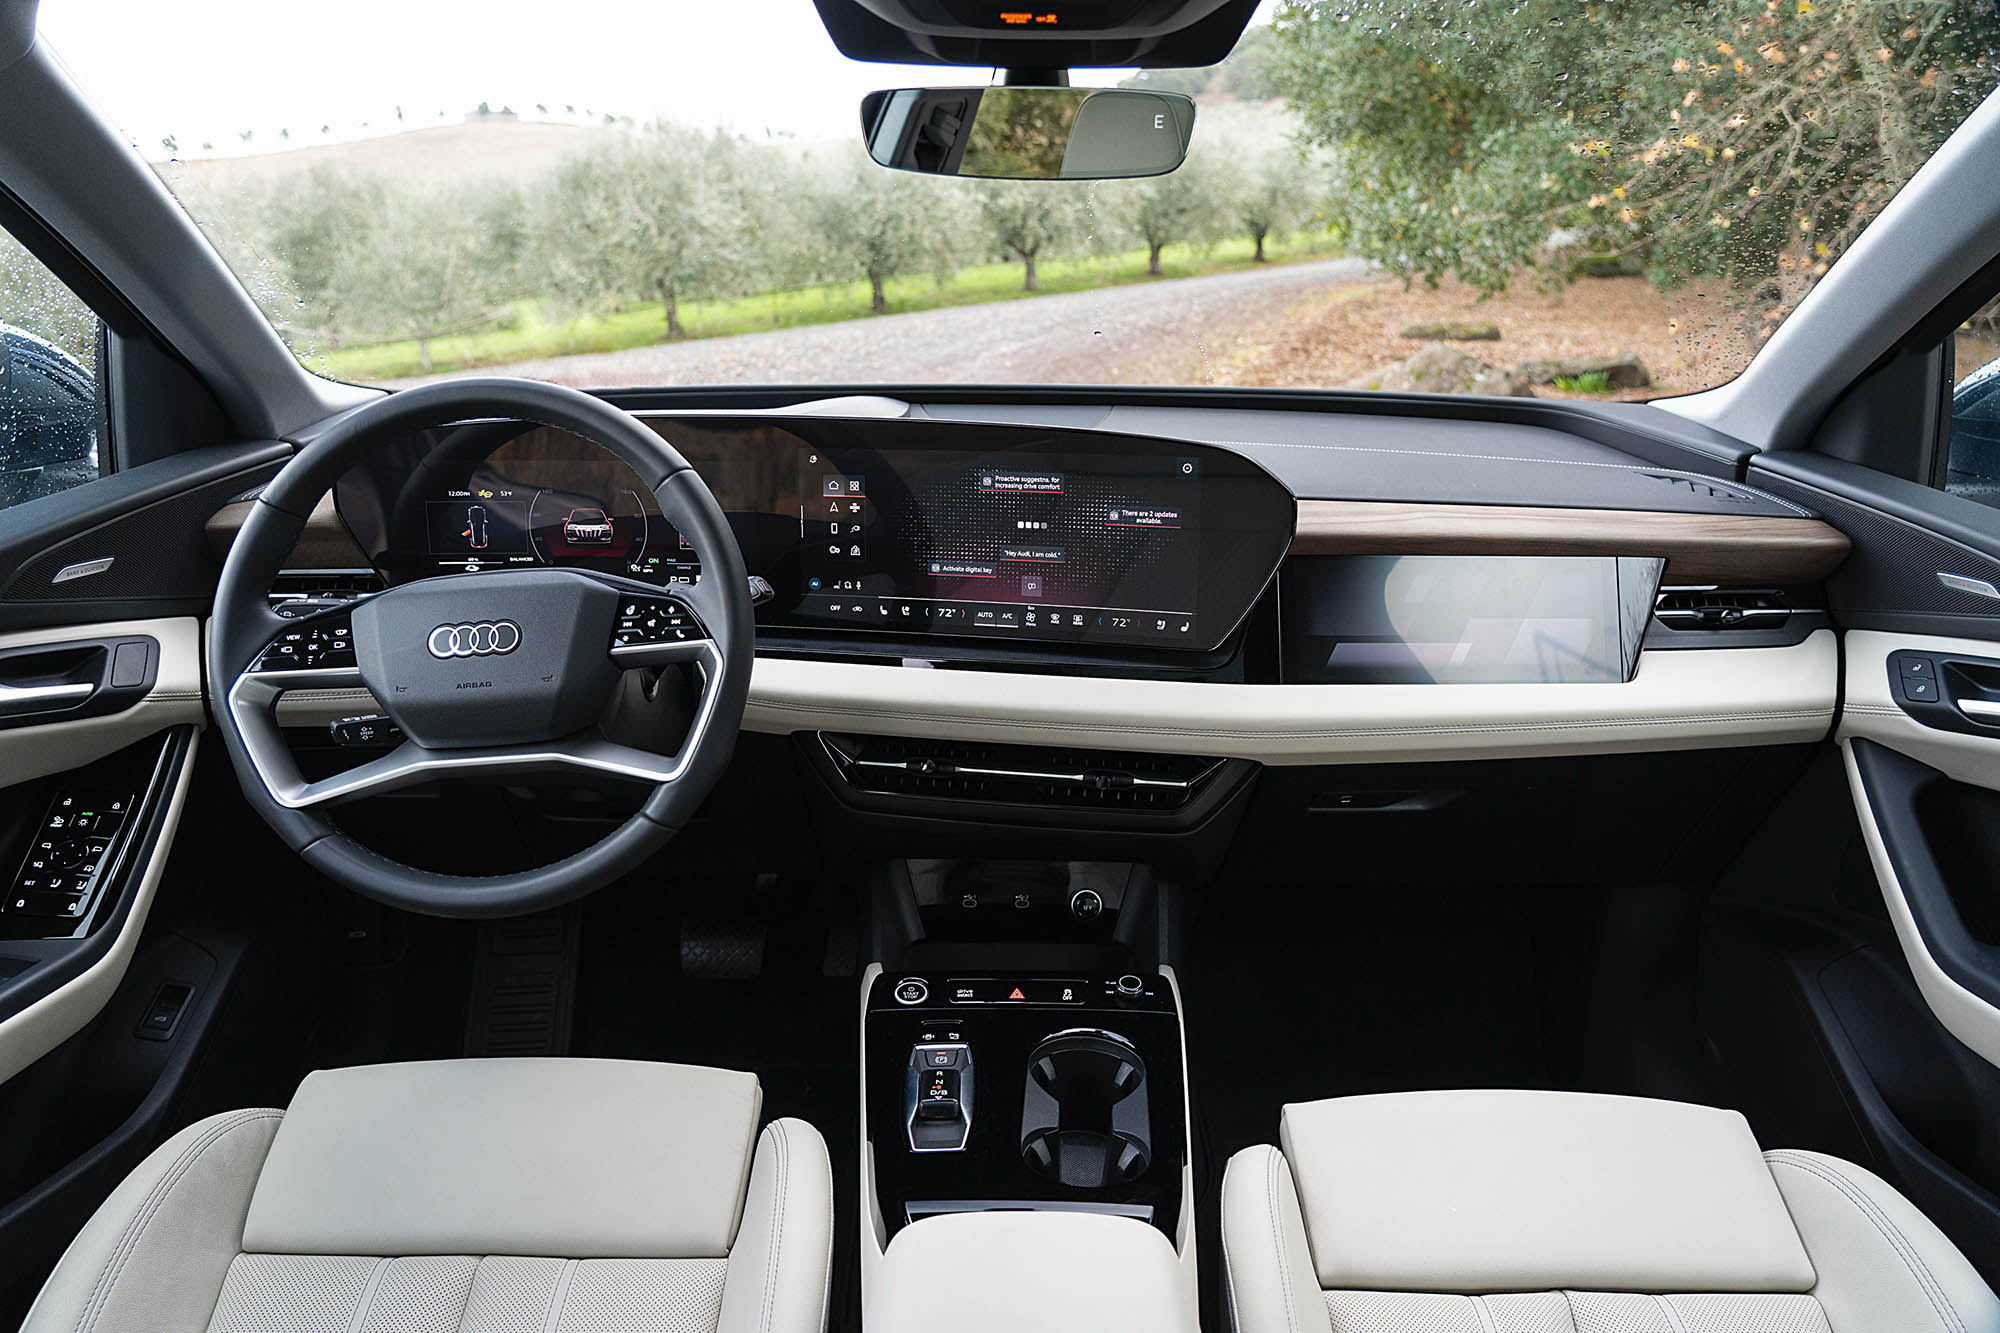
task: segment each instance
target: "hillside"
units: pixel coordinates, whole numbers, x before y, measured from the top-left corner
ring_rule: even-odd
[[[492,118],[416,129],[369,139],[297,147],[275,152],[235,156],[183,159],[176,173],[193,183],[225,195],[325,164],[405,180],[444,180],[456,177],[496,177],[523,179],[535,176],[614,131],[600,127]]]

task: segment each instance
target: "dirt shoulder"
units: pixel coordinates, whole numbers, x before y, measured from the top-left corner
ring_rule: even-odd
[[[1307,295],[1262,329],[1236,330],[1213,362],[1215,384],[1323,387],[1348,384],[1415,353],[1426,340],[1402,337],[1401,330],[1413,324],[1489,321],[1500,329],[1500,340],[1453,343],[1468,354],[1507,370],[1528,359],[1637,354],[1651,371],[1655,386],[1596,397],[1643,399],[1691,392],[1733,379],[1755,349],[1720,292],[1696,285],[1668,295],[1638,277],[1584,278],[1555,293],[1522,286],[1483,301],[1472,288],[1451,281],[1434,290],[1382,278],[1346,283]],[[1538,397],[1586,397],[1539,386]]]

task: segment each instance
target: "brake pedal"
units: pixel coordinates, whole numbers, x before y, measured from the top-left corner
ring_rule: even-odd
[[[738,919],[700,921],[684,918],[680,936],[680,959],[683,976],[696,980],[750,980],[759,977],[763,971],[768,931],[763,921]]]

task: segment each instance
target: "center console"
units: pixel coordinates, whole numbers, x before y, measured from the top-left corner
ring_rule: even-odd
[[[913,1223],[942,1215],[1004,1211],[1092,1213],[1128,1218],[1155,1228],[1178,1245],[1185,1224],[1188,1137],[1179,1010],[1173,987],[1165,974],[1043,976],[880,973],[866,996],[864,1067],[865,1132],[872,1157],[874,1199],[885,1243]]]

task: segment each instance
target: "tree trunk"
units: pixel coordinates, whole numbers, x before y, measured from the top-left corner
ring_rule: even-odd
[[[662,284],[660,290],[669,339],[680,339],[686,335],[679,317],[677,295],[673,289],[666,284]]]
[[[1265,252],[1265,240],[1268,229],[1253,229],[1255,245],[1254,262],[1261,263],[1268,262]]]
[[[870,272],[869,277],[871,289],[871,313],[880,314],[886,312],[887,306],[882,275]]]
[[[1019,252],[1024,262],[1024,291],[1038,291],[1038,281],[1036,269],[1036,256],[1034,252],[1025,252]]]
[[[432,373],[433,368],[432,358],[430,354],[428,337],[418,337],[418,345],[421,370],[426,374]]]
[[[1163,272],[1161,264],[1161,254],[1163,247],[1163,243],[1151,243],[1150,248],[1149,263],[1147,272],[1149,276],[1161,276]]]

